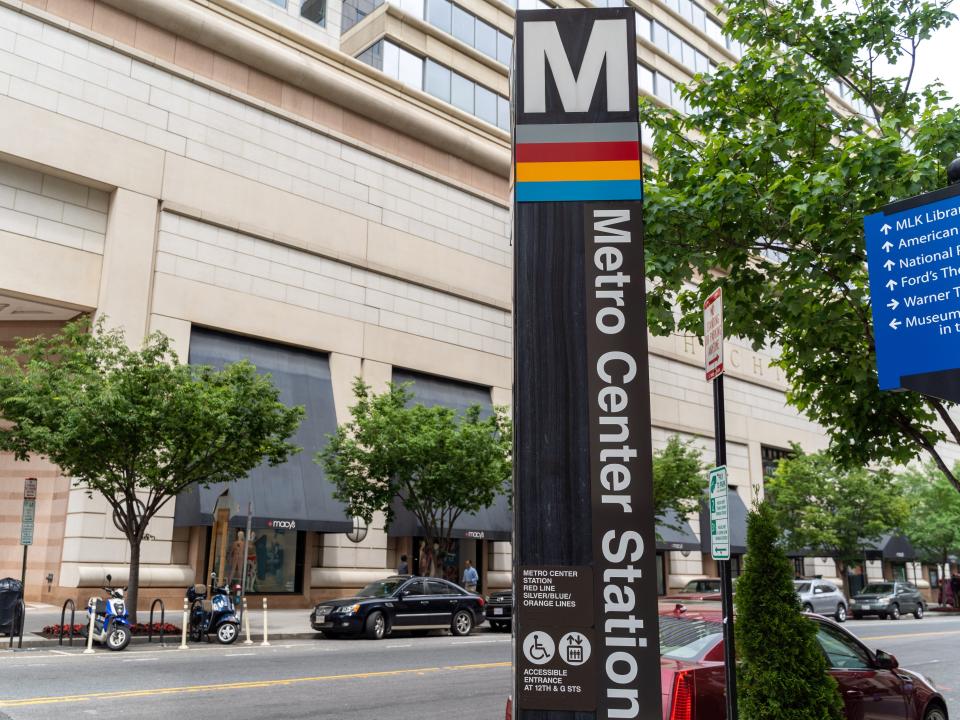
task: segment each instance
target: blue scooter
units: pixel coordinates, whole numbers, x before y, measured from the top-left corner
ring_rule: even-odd
[[[186,595],[191,604],[189,630],[191,638],[195,641],[199,641],[214,634],[220,644],[232,644],[239,636],[240,624],[228,586],[218,587],[216,574],[212,573],[210,586],[211,596],[208,602],[207,597],[208,589],[206,585],[199,584],[188,587]]]
[[[112,651],[121,651],[127,647],[131,639],[132,635],[125,603],[125,588],[119,588],[109,587],[113,577],[108,574],[106,578],[107,585],[103,588],[107,594],[107,599],[95,597],[89,599],[87,609],[89,618],[90,614],[95,614],[93,639],[105,646]],[[89,630],[89,623],[82,633],[85,638]]]

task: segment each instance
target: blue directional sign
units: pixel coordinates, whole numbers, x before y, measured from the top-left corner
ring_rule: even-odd
[[[880,389],[925,389],[938,372],[960,370],[960,185],[951,187],[892,204],[877,213],[864,217],[864,224]]]

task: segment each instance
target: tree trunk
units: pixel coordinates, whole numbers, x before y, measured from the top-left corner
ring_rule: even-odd
[[[139,537],[128,538],[130,546],[130,555],[128,587],[125,600],[129,619],[132,625],[137,622],[137,609],[139,590],[139,581],[141,541]]]

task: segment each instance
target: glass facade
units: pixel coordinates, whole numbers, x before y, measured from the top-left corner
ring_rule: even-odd
[[[357,56],[359,60],[380,70],[406,85],[423,91],[495,126],[508,130],[510,126],[509,99],[430,59],[424,59],[388,40],[380,40]]]
[[[326,18],[325,14],[326,8],[326,0],[304,0],[301,6],[300,11],[301,16],[306,19],[321,25],[325,25]]]

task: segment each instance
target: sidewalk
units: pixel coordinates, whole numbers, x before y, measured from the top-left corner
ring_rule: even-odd
[[[268,640],[307,639],[320,636],[310,627],[310,609],[268,610]],[[23,648],[58,647],[58,639],[48,639],[40,635],[43,627],[60,624],[60,609],[54,606],[37,603],[28,603],[23,638]],[[250,609],[249,615],[251,638],[257,641],[263,640],[263,611]],[[182,607],[174,611],[167,611],[164,622],[182,627]],[[78,608],[75,623],[84,625],[87,621],[87,615],[84,608]],[[0,651],[7,650],[9,646],[9,636],[0,635]],[[138,622],[146,624],[149,620],[149,611],[138,611]],[[165,643],[180,642],[180,637],[166,636]],[[132,642],[146,642],[147,637],[133,637]],[[74,638],[74,648],[82,643],[82,639]],[[245,628],[241,625],[241,639],[245,639]],[[160,622],[159,611],[154,616],[154,622]],[[64,622],[69,625],[70,615],[68,611]],[[14,638],[14,648],[16,648],[19,638]],[[158,636],[154,635],[154,642],[158,642]],[[64,644],[68,642],[65,635]]]

